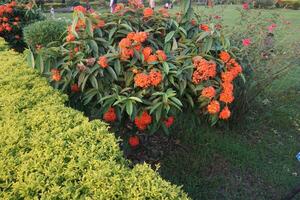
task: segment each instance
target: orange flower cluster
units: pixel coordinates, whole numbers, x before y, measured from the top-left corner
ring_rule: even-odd
[[[215,97],[216,93],[216,91],[213,86],[209,86],[209,87],[204,88],[201,93],[201,96],[211,99]]]
[[[234,98],[233,92],[234,88],[232,82],[242,71],[242,67],[232,58],[231,57],[229,53],[222,51],[219,55],[220,59],[223,61],[226,66],[226,71],[221,73],[221,77],[222,81],[221,86],[222,84],[222,91],[220,95],[220,101],[221,101],[227,104],[233,102]]]
[[[108,62],[106,57],[105,56],[101,56],[101,58],[100,56],[97,62],[100,66],[102,68],[107,68],[108,66]]]
[[[107,122],[112,122],[116,121],[117,117],[115,111],[116,110],[112,107],[110,107],[107,112],[103,115],[103,119]]]
[[[120,41],[119,45],[121,52],[121,60],[127,60],[134,56],[134,49],[138,50],[138,52],[141,48],[141,43],[145,42],[148,36],[148,33],[144,32],[132,32],[128,34],[126,38],[124,38]]]
[[[167,57],[164,51],[160,50],[158,50],[157,49],[156,54],[152,54],[152,48],[150,47],[145,47],[142,52],[144,57],[144,59],[148,64],[159,61],[163,61],[162,62],[167,60]]]
[[[208,112],[211,114],[217,114],[220,110],[220,105],[218,101],[214,100],[212,101],[211,101],[207,107]]]
[[[143,73],[137,73],[134,78],[135,85],[142,88],[147,88],[152,85],[153,86],[157,86],[161,83],[162,79],[162,75],[160,71],[155,71],[157,70],[152,69],[149,74],[150,75]]]
[[[154,12],[152,8],[145,8],[143,12],[143,14],[145,18],[149,18],[149,17],[153,16]]]
[[[60,71],[57,69],[53,69],[51,70],[52,76],[52,80],[56,81],[60,81],[61,79]]]
[[[152,121],[152,117],[149,115],[147,111],[144,111],[141,116],[135,118],[134,122],[136,126],[137,126],[139,130],[144,130],[146,129],[148,125],[150,125]]]
[[[125,5],[124,7],[124,4],[120,3],[116,5],[114,9],[114,12],[119,12],[124,9]]]
[[[207,80],[210,78],[214,78],[216,75],[216,63],[213,61],[208,61],[203,58],[199,56],[197,56],[193,58],[193,64],[196,69],[195,69],[192,77],[193,83],[198,84],[205,80]]]

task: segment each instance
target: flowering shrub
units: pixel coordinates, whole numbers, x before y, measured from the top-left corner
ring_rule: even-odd
[[[22,29],[27,25],[35,21],[42,19],[42,15],[36,10],[32,3],[24,4],[18,3],[14,1],[9,2],[11,3],[5,3],[7,4],[0,5],[0,37],[3,37],[9,44],[12,47],[19,51],[23,50],[25,46],[23,39]]]
[[[122,4],[117,5],[114,14],[106,13],[101,14],[88,12],[82,7],[76,7],[72,25],[68,27],[68,33],[65,44],[59,49],[65,57],[62,61],[47,72],[41,72],[49,75],[49,80],[54,86],[74,95],[89,108],[93,108],[107,122],[125,126],[132,124],[134,130],[155,132],[160,129],[169,134],[168,130],[176,120],[176,114],[189,106],[208,118],[213,125],[219,120],[227,120],[231,116],[230,105],[234,101],[235,85],[235,80],[240,77],[243,69],[231,52],[228,40],[222,33],[218,25],[201,23],[200,17],[192,13],[192,20],[187,19],[183,14],[178,14],[175,19],[171,17],[166,9],[155,11],[150,8],[145,8],[137,1],[131,1],[128,7]],[[132,147],[136,145],[138,140],[131,138]]]

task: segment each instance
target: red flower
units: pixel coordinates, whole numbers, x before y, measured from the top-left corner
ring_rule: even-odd
[[[172,127],[171,126],[174,122],[174,116],[170,116],[169,118],[164,121],[165,126],[168,128]]]
[[[74,6],[73,11],[81,12],[85,13],[87,11],[85,7],[84,9],[84,7],[80,5],[75,7]]]
[[[148,111],[144,111],[141,116],[135,118],[134,122],[136,126],[137,126],[139,130],[145,130],[150,123],[151,125],[152,119],[152,117],[146,112]]]
[[[107,122],[112,122],[116,121],[117,117],[115,111],[116,110],[112,107],[110,107],[107,112],[103,115],[103,119]]]
[[[251,43],[251,39],[249,38],[244,39],[242,40],[243,46],[247,46],[246,47],[250,45]]]
[[[19,35],[15,35],[15,39],[19,40],[20,38],[20,36]]]
[[[7,17],[3,17],[2,20],[4,22],[8,22],[8,18]]]
[[[243,3],[243,5],[242,6],[244,10],[248,10],[249,8],[249,4],[247,3]]]
[[[194,26],[197,24],[197,21],[194,19],[191,20],[191,25]]]
[[[137,136],[130,136],[129,139],[129,141],[128,141],[131,147],[134,148],[138,146],[140,142],[139,139],[139,137]]]
[[[8,32],[12,31],[12,27],[9,25],[8,24],[5,28]]]
[[[80,90],[78,84],[74,83],[76,84],[72,84],[71,87],[71,91],[75,93],[79,92]]]
[[[207,32],[210,31],[209,26],[206,24],[201,24],[199,27],[200,29]]]

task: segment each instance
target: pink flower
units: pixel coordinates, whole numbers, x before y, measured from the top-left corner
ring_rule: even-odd
[[[242,40],[243,46],[247,47],[248,46],[251,44],[251,39],[249,38],[244,39]]]
[[[268,30],[269,32],[273,32],[273,30],[278,26],[275,24],[270,24],[272,25],[268,26]]]
[[[244,10],[248,10],[249,8],[249,4],[247,3],[243,3],[243,5],[242,6]]]

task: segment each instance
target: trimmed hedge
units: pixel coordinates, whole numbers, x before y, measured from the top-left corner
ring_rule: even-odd
[[[96,120],[91,122],[79,112],[64,106],[67,97],[52,89],[44,79],[40,78],[38,74],[26,66],[22,55],[7,50],[0,52],[0,167],[0,199],[188,199],[187,195],[179,187],[172,185],[163,179],[147,165],[136,165],[133,169],[129,169],[129,162],[123,158],[114,135],[108,132],[106,124]]]

